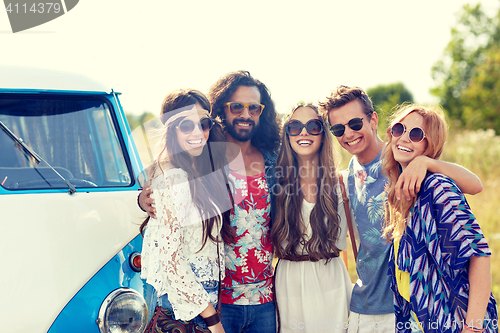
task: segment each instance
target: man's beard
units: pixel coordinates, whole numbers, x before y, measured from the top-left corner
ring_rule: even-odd
[[[242,142],[246,142],[252,139],[253,137],[256,133],[259,128],[259,125],[256,125],[254,121],[250,119],[248,120],[244,120],[234,119],[232,123],[230,123],[226,118],[224,121],[227,133],[228,133],[236,140]],[[244,123],[249,123],[253,126],[251,126],[251,130],[239,129],[241,130],[236,130],[234,125],[239,122]]]

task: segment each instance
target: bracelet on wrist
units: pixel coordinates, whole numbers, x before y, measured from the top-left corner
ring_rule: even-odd
[[[477,328],[469,326],[466,322],[464,325],[465,325],[464,328],[469,331],[473,332],[478,333],[484,332],[484,328]]]
[[[143,191],[139,192],[139,194],[137,198],[137,204],[139,207],[143,212],[147,212],[145,209],[144,210],[140,204],[140,201],[139,201],[141,193],[143,193],[141,192]]]
[[[204,320],[206,324],[208,327],[213,326],[219,323],[221,319],[221,317],[220,312],[217,311],[216,313],[208,317],[204,318]]]

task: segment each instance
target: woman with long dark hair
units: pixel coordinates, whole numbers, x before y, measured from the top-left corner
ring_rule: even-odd
[[[285,122],[282,134],[282,144],[276,169],[277,184],[271,189],[276,196],[276,209],[271,236],[276,256],[280,259],[276,267],[275,280],[276,295],[282,332],[334,332],[345,332],[347,328],[351,293],[351,282],[344,263],[339,256],[340,251],[346,248],[347,225],[344,210],[338,198],[337,187],[338,180],[335,166],[333,136],[327,129],[326,122],[318,112],[317,107],[311,104],[299,104],[292,111]]]
[[[158,304],[150,326],[153,332],[165,331],[181,326],[193,333],[195,328],[199,331],[224,332],[217,309],[219,282],[224,273],[223,244],[220,234],[228,236],[232,231],[224,221],[223,207],[230,207],[226,188],[227,180],[223,169],[225,164],[224,134],[220,125],[209,117],[210,104],[205,96],[198,91],[185,89],[172,92],[163,101],[161,117],[165,130],[162,142],[163,148],[148,173],[153,191],[152,196],[156,204],[156,218],[149,218],[142,224],[140,229],[144,236],[141,277],[155,288],[158,298]]]

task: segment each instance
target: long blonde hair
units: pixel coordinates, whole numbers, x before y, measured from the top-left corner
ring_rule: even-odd
[[[395,160],[391,146],[391,142],[392,138],[391,129],[394,124],[401,121],[413,111],[423,117],[423,128],[427,142],[427,146],[422,155],[435,159],[439,159],[443,150],[447,135],[447,127],[442,109],[436,105],[432,107],[413,104],[406,104],[399,107],[393,115],[386,132],[385,146],[383,152],[383,172],[387,178],[387,184],[385,189],[385,193],[387,200],[385,207],[385,219],[383,235],[387,240],[400,239],[407,225],[406,217],[408,217],[416,199],[406,200],[404,196],[399,200],[396,199],[395,190],[395,186],[402,171],[399,163]]]

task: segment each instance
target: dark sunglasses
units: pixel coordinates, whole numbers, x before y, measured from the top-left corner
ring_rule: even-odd
[[[246,108],[248,108],[248,111],[250,115],[255,117],[260,116],[265,106],[261,104],[257,103],[250,103],[232,102],[228,102],[224,104],[228,107],[231,114],[237,115],[241,114],[244,110]]]
[[[340,137],[344,135],[345,131],[345,125],[348,125],[352,130],[357,131],[361,130],[363,126],[363,119],[368,116],[372,114],[374,112],[370,112],[363,117],[361,118],[354,118],[350,120],[347,124],[337,124],[330,127],[331,132],[337,137]]]
[[[318,119],[311,119],[305,124],[297,120],[292,120],[287,124],[285,128],[286,132],[289,136],[295,136],[299,135],[302,131],[302,130],[305,126],[307,132],[312,135],[318,135],[322,133],[324,129],[323,126],[322,122]]]
[[[189,119],[183,119],[176,127],[176,129],[179,129],[182,133],[186,134],[190,134],[195,128],[195,126],[197,124],[200,131],[205,132],[209,131],[212,127],[213,125],[213,121],[210,117],[206,116],[201,118],[195,125],[195,123],[195,122]]]
[[[423,130],[419,127],[413,127],[409,132],[409,139],[414,143],[418,143],[422,141],[425,137],[425,134]],[[391,133],[393,137],[398,138],[402,136],[407,130],[406,126],[402,123],[398,122],[399,123],[394,124],[391,129]]]

